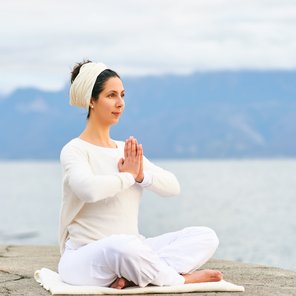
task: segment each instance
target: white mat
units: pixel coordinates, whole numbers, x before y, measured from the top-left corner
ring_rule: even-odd
[[[58,273],[46,268],[42,268],[41,270],[37,270],[34,275],[35,280],[42,286],[49,291],[54,295],[69,294],[92,294],[96,295],[109,294],[147,294],[156,293],[154,294],[163,293],[175,293],[194,292],[223,291],[240,292],[244,291],[244,287],[233,284],[224,280],[217,282],[209,282],[203,283],[189,284],[174,286],[165,286],[161,287],[157,286],[149,286],[144,288],[136,287],[131,287],[120,290],[120,289],[109,288],[105,287],[91,286],[75,286],[67,284],[62,282],[58,274]]]

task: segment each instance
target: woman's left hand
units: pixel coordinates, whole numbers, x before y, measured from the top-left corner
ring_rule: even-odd
[[[137,144],[137,150],[140,155],[141,155],[141,156],[140,160],[141,159],[139,172],[135,180],[136,180],[136,182],[140,183],[142,182],[144,178],[143,165],[143,149],[142,144]]]
[[[132,147],[132,145],[135,145],[136,150],[136,154],[139,155],[140,159],[140,166],[138,174],[135,179],[136,182],[140,183],[142,182],[144,178],[143,165],[143,149],[142,144],[138,144],[137,139],[131,136],[126,142],[126,147]],[[126,158],[129,151],[128,152],[126,148],[125,150],[125,158]]]

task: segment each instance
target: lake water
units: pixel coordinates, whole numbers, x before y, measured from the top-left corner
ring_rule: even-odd
[[[199,225],[209,226],[215,230],[220,240],[220,246],[214,257],[221,259],[227,259],[276,266],[296,270],[296,159],[278,159],[276,160],[187,160],[153,161],[157,164],[174,172],[181,183],[182,193],[178,197],[168,198],[159,197],[147,191],[144,194],[141,207],[139,225],[143,235],[152,236],[179,229],[186,226]],[[1,161],[0,166],[0,244],[57,244],[57,233],[61,196],[61,170],[58,162],[21,162]]]

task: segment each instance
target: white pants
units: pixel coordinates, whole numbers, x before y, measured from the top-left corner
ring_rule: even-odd
[[[179,274],[189,273],[201,266],[212,257],[218,245],[218,239],[214,231],[206,227],[189,227],[180,231],[168,233],[155,237],[146,239],[131,235],[115,235],[90,243],[75,250],[71,248],[71,242],[68,241],[65,251],[60,260],[59,265],[59,274],[64,282],[74,285],[86,285],[109,286],[115,281],[117,277],[123,277],[141,287],[144,287],[150,284],[161,286],[165,286],[184,284],[184,277]]]

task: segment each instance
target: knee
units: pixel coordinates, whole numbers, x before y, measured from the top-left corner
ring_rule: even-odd
[[[214,250],[216,250],[217,249],[219,244],[219,240],[217,235],[215,231],[212,229],[208,227],[205,227],[205,231],[207,236],[207,239],[211,248]]]
[[[189,232],[191,236],[196,238],[199,242],[203,241],[203,244],[206,244],[208,248],[212,250],[216,250],[219,244],[219,240],[215,231],[212,229],[208,227],[202,226],[198,226],[200,227],[188,227],[184,229],[184,231]]]

